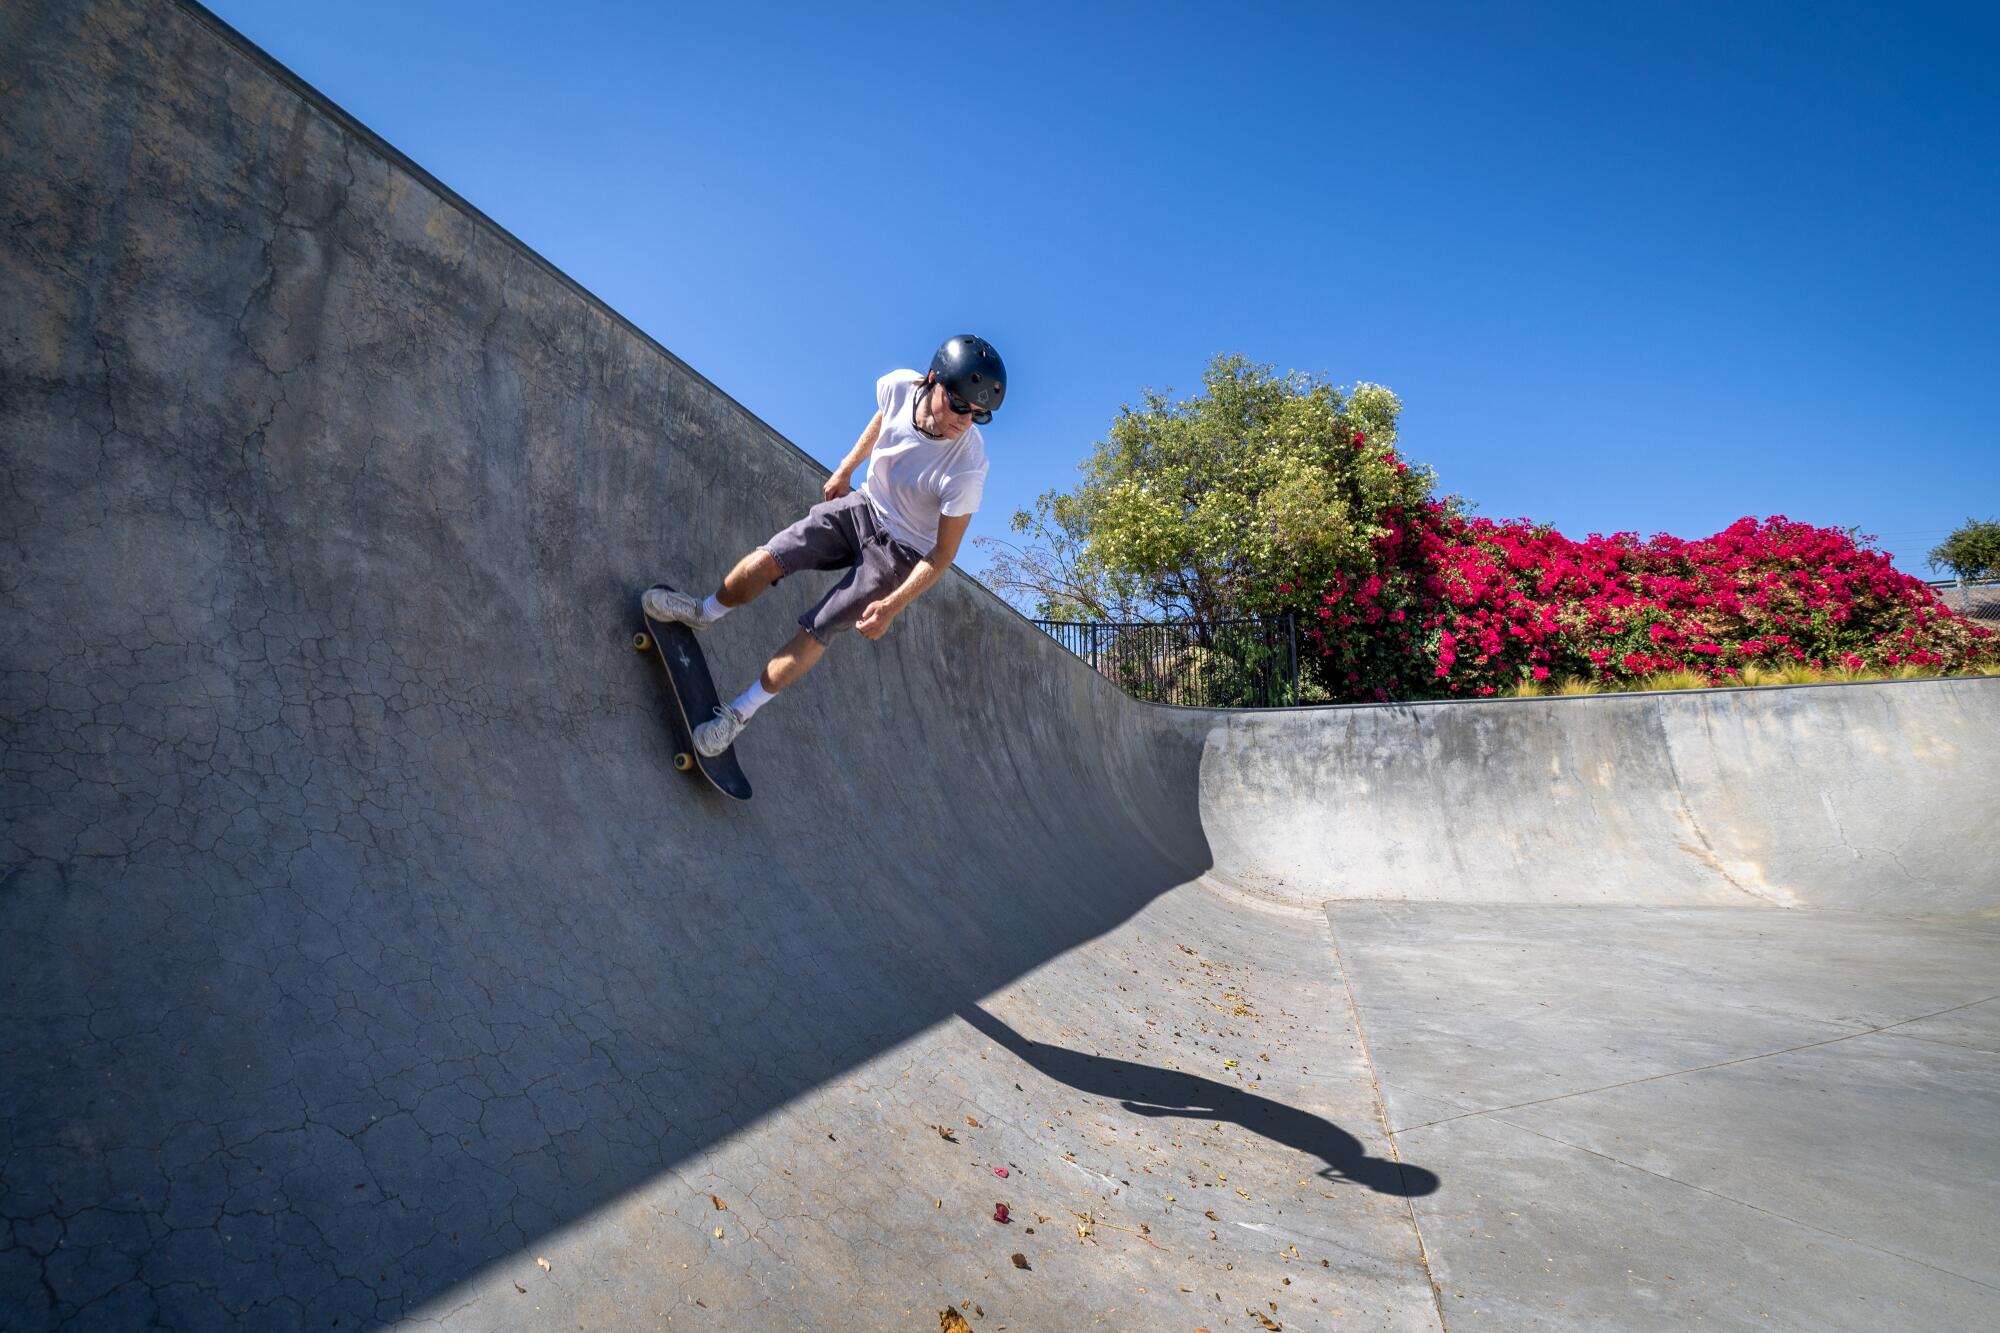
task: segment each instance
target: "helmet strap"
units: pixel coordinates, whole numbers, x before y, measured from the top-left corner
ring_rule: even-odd
[[[945,438],[933,428],[936,426],[935,414],[930,411],[930,405],[934,380],[934,372],[927,372],[925,378],[918,387],[918,392],[913,396],[912,409],[912,426],[928,438],[937,439]],[[920,411],[931,420],[928,429],[919,418]]]

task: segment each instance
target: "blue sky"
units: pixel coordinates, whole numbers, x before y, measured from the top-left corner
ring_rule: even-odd
[[[1863,528],[1923,577],[1923,552],[1965,518],[2000,516],[2000,5],[1831,3],[931,6],[416,3],[210,0],[215,11],[825,463],[837,461],[873,411],[872,380],[966,329],[995,341],[1013,376],[1007,409],[987,431],[994,471],[973,535],[1004,535],[1007,515],[1047,488],[1066,487],[1119,408],[1148,386],[1190,391],[1215,352],[1391,387],[1405,400],[1401,447],[1490,517],[1532,516],[1565,530],[1705,535],[1748,513]]]

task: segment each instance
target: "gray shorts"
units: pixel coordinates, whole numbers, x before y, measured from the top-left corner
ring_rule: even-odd
[[[832,635],[853,627],[871,603],[891,594],[925,555],[895,539],[882,527],[867,497],[857,490],[841,498],[812,506],[807,515],[762,545],[777,561],[785,576],[803,570],[847,569],[849,573],[810,610],[799,617],[798,624],[823,645]]]

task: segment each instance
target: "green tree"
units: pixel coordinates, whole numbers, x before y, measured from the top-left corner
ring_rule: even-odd
[[[981,578],[987,585],[1017,604],[1025,604],[1037,618],[1066,621],[1133,621],[1147,614],[1131,577],[1106,569],[1093,553],[1089,539],[1088,515],[1077,497],[1050,490],[1037,498],[1033,511],[1016,511],[1009,526],[1020,540],[977,537],[975,541],[990,557]]]
[[[1012,551],[1006,574],[1014,591],[1034,596],[1039,607],[1136,609],[1208,620],[1281,609],[1297,590],[1317,589],[1339,568],[1366,568],[1381,515],[1396,505],[1415,506],[1429,494],[1432,475],[1399,461],[1393,449],[1400,403],[1387,387],[1362,383],[1346,394],[1319,376],[1275,373],[1273,367],[1223,354],[1205,368],[1202,392],[1178,402],[1153,389],[1120,412],[1083,467],[1083,481],[1074,493],[1043,495],[1034,513],[1017,513],[1013,527],[1032,541]]]
[[[1927,554],[1932,569],[1944,569],[1963,579],[2000,577],[2000,523],[1993,520],[1980,521],[1968,518],[1965,524],[1948,536],[1946,540]]]

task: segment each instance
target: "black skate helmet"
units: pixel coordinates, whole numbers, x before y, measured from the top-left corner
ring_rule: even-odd
[[[990,343],[975,335],[965,334],[948,339],[937,351],[931,361],[928,380],[943,384],[949,394],[972,406],[974,423],[983,425],[990,422],[994,411],[1000,407],[1006,391],[1006,370],[1000,356]]]

